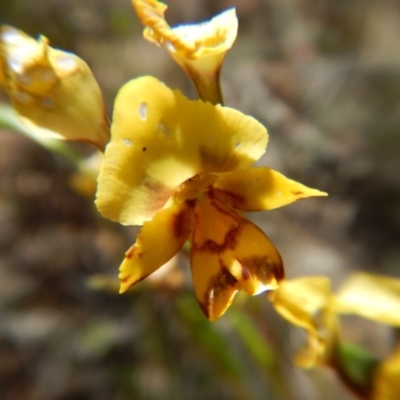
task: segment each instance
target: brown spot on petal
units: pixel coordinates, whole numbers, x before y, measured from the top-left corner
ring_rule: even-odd
[[[130,259],[132,258],[136,251],[136,247],[134,246],[132,246],[125,254],[125,258]]]
[[[125,283],[129,280],[130,276],[126,276],[126,277],[119,280],[123,283]]]
[[[125,258],[127,259],[131,259],[135,256],[139,259],[141,259],[143,256],[143,251],[137,252],[137,247],[138,246],[134,245],[125,253]]]
[[[300,191],[291,191],[291,195],[292,194],[296,196],[304,195],[304,192]]]

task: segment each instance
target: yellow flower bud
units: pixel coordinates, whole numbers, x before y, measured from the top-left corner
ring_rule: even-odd
[[[4,26],[0,32],[0,82],[9,96],[12,104],[23,123],[34,132],[48,136],[71,140],[88,142],[103,150],[109,139],[109,123],[106,114],[101,91],[90,69],[85,62],[74,54],[51,48],[46,38],[41,35],[37,41],[15,28]]]

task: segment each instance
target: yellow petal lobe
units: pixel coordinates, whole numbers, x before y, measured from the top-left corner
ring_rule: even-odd
[[[137,237],[136,242],[125,254],[125,258],[120,267],[120,272],[119,277],[121,281],[120,294],[136,283],[140,281],[159,268],[173,257],[180,249],[188,237],[192,226],[192,210],[188,207],[177,205],[173,205],[163,210],[158,212],[152,220],[145,223]]]
[[[237,281],[231,274],[226,266],[222,264],[219,255],[216,253],[192,249],[191,256],[191,263],[192,277],[196,296],[200,306],[205,315],[209,320],[214,321],[222,316],[230,306],[237,291]]]
[[[278,289],[280,281],[284,278],[284,272],[283,263],[279,253],[264,232],[249,220],[242,218],[239,227],[231,236],[232,243],[222,255],[222,260],[230,267],[228,267],[233,276],[238,280],[238,289],[245,291],[249,296],[257,295],[265,291]]]
[[[112,126],[112,139],[106,149],[104,162],[98,179],[97,206],[102,215],[110,219],[126,224],[141,224],[152,217],[159,209],[163,208],[171,195],[182,183],[200,173],[225,172],[248,167],[264,153],[268,138],[266,129],[254,119],[228,107],[214,106],[201,100],[193,101],[186,98],[177,90],[173,91],[153,77],[140,77],[125,84],[118,94],[115,104]],[[241,143],[240,149],[235,145]]]
[[[287,178],[278,172],[265,167],[237,170],[223,176],[218,182],[213,185],[217,199],[223,202],[227,202],[231,206],[237,209],[245,211],[254,211],[269,210],[289,204],[301,199],[314,196],[327,196],[326,193],[315,189],[309,188],[302,184]]]
[[[195,290],[200,306],[207,317],[212,320],[219,318],[226,310],[231,303],[235,294],[239,290],[243,290],[250,295],[255,295],[267,290],[273,290],[278,287],[278,283],[284,276],[282,261],[279,254],[267,237],[260,229],[233,210],[205,195],[207,200],[198,201],[195,207],[195,220],[191,253],[192,274]]]

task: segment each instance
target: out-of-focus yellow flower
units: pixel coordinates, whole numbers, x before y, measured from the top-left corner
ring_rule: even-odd
[[[394,326],[400,326],[400,280],[398,279],[360,272],[350,276],[339,289],[336,295],[332,293],[329,279],[325,277],[304,277],[292,280],[285,280],[280,283],[279,289],[268,294],[275,308],[283,317],[293,324],[302,328],[308,332],[308,346],[300,352],[296,359],[297,364],[304,367],[312,367],[319,364],[328,364],[337,356],[335,347],[339,340],[339,315],[344,314],[355,314],[368,319]]]
[[[372,400],[398,400],[400,392],[400,347],[399,345],[395,353],[387,359],[380,363],[376,369],[373,378],[373,392],[371,396]]]
[[[87,198],[92,199],[96,192],[97,184],[97,178],[104,155],[102,152],[95,152],[89,157],[83,159],[77,166],[78,170],[73,173],[69,178],[69,184],[71,188],[82,196]]]
[[[283,280],[277,290],[269,294],[270,298],[276,310],[286,319],[293,324],[302,328],[308,332],[308,345],[297,354],[295,363],[305,368],[313,367],[318,364],[325,364],[329,358],[336,341],[338,332],[337,320],[332,308],[333,306],[333,296],[329,278],[316,276],[314,277],[303,277],[291,280]]]
[[[393,326],[400,327],[400,279],[360,272],[352,275],[339,290],[337,295],[335,308],[337,313],[344,314],[355,314],[375,321]]]
[[[214,104],[223,103],[219,80],[221,67],[226,53],[232,46],[237,36],[238,23],[235,9],[230,9],[203,23],[183,25],[171,28],[163,17],[168,6],[155,0],[132,0],[133,5],[140,20],[146,27],[144,31],[144,37],[155,44],[164,46],[175,60],[193,81],[201,98]]]
[[[3,26],[0,31],[0,84],[5,90],[9,96],[12,104],[25,126],[34,131],[43,135],[72,140],[90,142],[102,150],[109,139],[109,123],[106,114],[101,91],[90,69],[85,62],[74,54],[51,48],[46,38],[41,35],[37,41],[17,29],[7,26]]]
[[[107,147],[98,180],[97,207],[103,216],[127,225],[144,225],[135,243],[127,252],[120,268],[121,293],[159,268],[178,252],[188,238],[191,242],[191,261],[193,280],[197,297],[201,307],[208,318],[214,321],[224,313],[238,290],[243,290],[251,295],[276,288],[284,273],[281,259],[277,251],[263,232],[243,216],[241,211],[270,210],[309,196],[323,196],[327,194],[292,181],[269,168],[249,168],[264,153],[268,138],[266,129],[254,119],[235,110],[201,101],[190,101],[178,91],[172,91],[153,77],[142,77],[129,82],[120,90],[115,103],[110,142]]]

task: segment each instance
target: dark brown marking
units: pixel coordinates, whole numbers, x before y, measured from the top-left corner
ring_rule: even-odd
[[[282,261],[278,253],[277,254],[279,258],[276,262],[270,257],[266,255],[262,256],[255,256],[236,260],[241,264],[243,269],[247,271],[250,275],[254,275],[264,283],[269,283],[274,277],[278,282],[283,279],[285,274]]]
[[[304,192],[300,191],[291,191],[291,194],[296,195],[294,196],[304,195]]]
[[[243,264],[242,266],[242,274],[243,280],[247,280],[251,277],[251,273],[247,270],[249,269],[243,267]]]
[[[204,313],[208,319],[214,319],[213,312],[214,304],[217,298],[227,290],[230,288],[234,291],[236,285],[238,281],[229,271],[221,259],[219,259],[220,269],[217,274],[209,280],[208,286],[206,292],[205,290],[203,301],[199,302],[201,308]]]
[[[142,150],[144,152],[148,149],[145,147],[143,147]]]
[[[185,202],[188,207],[193,208],[195,207],[196,203],[196,199],[187,199]]]
[[[228,249],[229,249],[233,250],[237,245],[237,236],[239,235],[240,225],[239,226],[239,227],[235,229],[232,230],[226,234],[224,242],[220,245],[211,240],[207,240],[203,245],[198,248],[200,249],[198,250],[207,252],[216,253],[218,254],[223,252]],[[195,246],[194,242],[192,246]]]
[[[129,275],[124,278],[123,278],[119,280],[123,283],[125,283],[129,280],[130,276]]]

